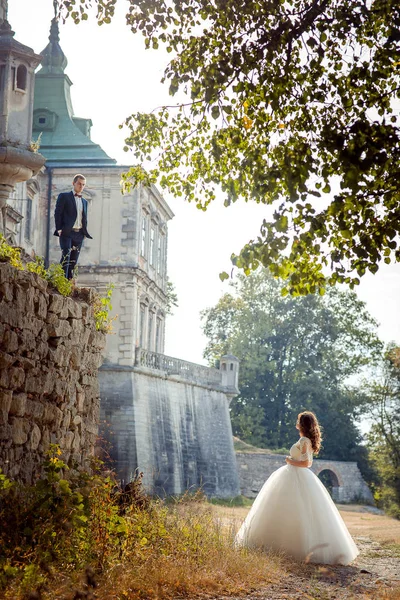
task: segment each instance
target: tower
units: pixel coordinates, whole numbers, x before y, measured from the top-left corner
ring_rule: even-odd
[[[26,181],[38,172],[45,162],[45,158],[37,152],[31,140],[34,84],[34,71],[42,59],[32,49],[16,41],[10,25],[7,20],[7,0],[1,0],[0,7],[0,206],[1,216],[0,229],[6,234],[6,219],[7,201],[16,183]]]

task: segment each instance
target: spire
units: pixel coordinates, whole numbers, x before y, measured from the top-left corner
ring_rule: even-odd
[[[42,61],[42,67],[40,71],[41,74],[50,73],[64,73],[67,63],[67,59],[61,48],[59,41],[59,30],[57,12],[57,1],[54,0],[54,9],[55,15],[51,22],[50,34],[49,39],[49,43],[41,54],[43,58]]]
[[[8,21],[8,0],[0,0],[0,36],[3,36],[12,38],[16,34],[12,30],[11,26]]]
[[[7,21],[8,5],[8,0],[0,0],[0,25],[3,21]]]

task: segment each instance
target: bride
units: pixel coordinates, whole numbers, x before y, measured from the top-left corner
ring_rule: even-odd
[[[317,418],[313,413],[307,411],[299,414],[296,426],[301,438],[290,448],[290,456],[286,457],[287,466],[282,466],[269,477],[255,500],[249,513],[236,536],[235,544],[250,547],[258,547],[284,551],[297,559],[315,563],[348,565],[358,554],[358,550],[328,492],[316,475],[307,468],[312,465],[313,453],[318,453],[321,442],[321,434]]]

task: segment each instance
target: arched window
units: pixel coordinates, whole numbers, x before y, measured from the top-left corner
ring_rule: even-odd
[[[26,91],[27,87],[27,68],[23,65],[22,64],[18,66],[16,76],[16,89],[20,91]]]

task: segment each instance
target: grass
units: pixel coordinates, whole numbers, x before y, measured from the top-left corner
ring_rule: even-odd
[[[46,465],[45,476],[33,486],[22,486],[9,481],[0,472],[0,548],[0,598],[16,600],[95,600],[169,600],[173,598],[247,597],[261,595],[266,598],[272,587],[284,595],[288,589],[296,592],[305,586],[308,591],[304,598],[323,600],[332,589],[319,575],[320,566],[302,565],[283,555],[239,548],[234,545],[235,535],[252,502],[240,497],[222,503],[206,502],[202,496],[190,495],[170,501],[152,500],[142,492],[140,475],[129,490],[119,490],[112,479],[99,475],[75,475],[68,481],[64,479],[65,467],[57,447],[53,447]],[[400,522],[390,518],[365,512],[363,507],[339,507],[351,533],[378,540],[391,555],[400,549]],[[373,598],[400,600],[394,591]]]
[[[161,503],[153,506],[152,522],[157,521],[160,537],[164,539],[164,551],[159,552],[154,539],[139,542],[142,546],[140,551],[128,542],[125,551],[108,562],[107,566],[100,570],[92,565],[78,569],[63,569],[61,564],[52,567],[50,576],[45,577],[45,582],[36,586],[44,600],[81,598],[88,590],[96,588],[96,599],[109,600],[189,597],[246,594],[251,590],[277,582],[282,574],[280,557],[259,552],[235,548],[232,542],[236,527],[231,524],[227,526],[214,517],[210,505],[180,502],[165,509]],[[26,587],[16,582],[8,588],[4,598],[16,600],[25,600]]]
[[[251,445],[243,441],[239,438],[234,436],[233,439],[235,452],[247,453],[266,454],[277,454],[281,455],[281,454],[285,455],[289,454],[289,450],[286,448],[282,448],[271,450],[272,449],[259,448]]]
[[[80,598],[103,600],[133,600],[220,595],[240,595],[278,581],[283,572],[280,556],[235,547],[234,538],[239,524],[235,521],[226,522],[216,516],[213,509],[219,508],[192,496],[183,497],[169,503],[148,498],[142,490],[140,476],[127,491],[119,489],[114,480],[101,475],[71,474],[70,480],[64,479],[67,467],[60,457],[61,451],[54,445],[49,453],[43,478],[31,486],[14,483],[0,473],[0,548],[0,598],[16,600],[76,600]]]

